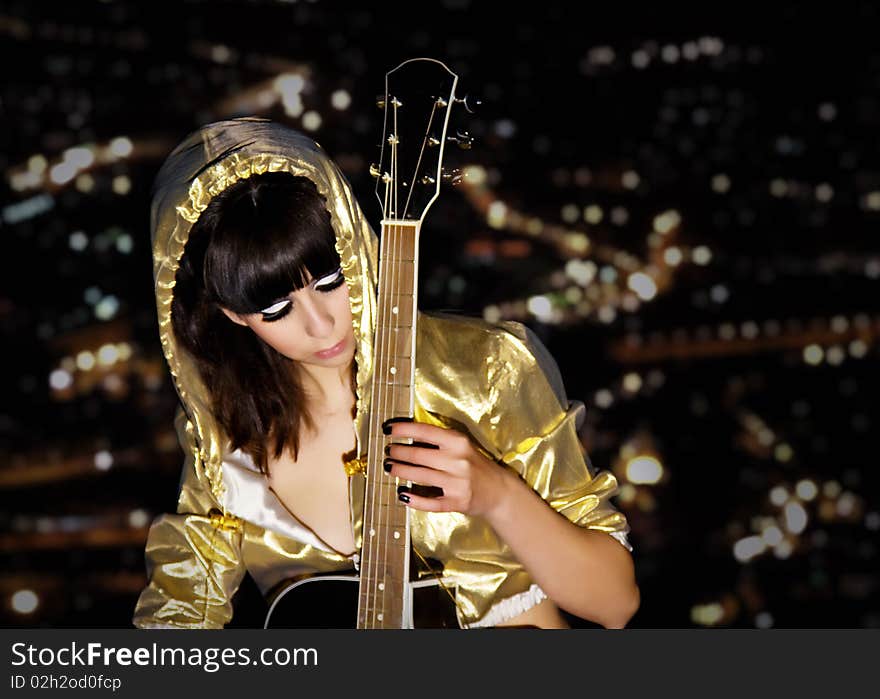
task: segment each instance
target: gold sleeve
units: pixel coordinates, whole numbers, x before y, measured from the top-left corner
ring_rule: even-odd
[[[145,552],[149,583],[140,595],[135,608],[133,623],[138,628],[223,628],[232,616],[232,598],[246,572],[241,553],[242,523],[235,517],[225,516],[199,468],[198,452],[191,428],[181,410],[176,421],[178,434],[185,457],[177,514],[164,514],[155,519],[149,531]]]
[[[616,509],[609,499],[617,493],[618,484],[614,475],[607,471],[594,471],[578,436],[578,428],[583,416],[583,404],[567,402],[556,363],[533,333],[520,324],[508,323],[508,343],[521,344],[521,350],[514,350],[515,355],[522,354],[524,360],[517,371],[513,371],[513,363],[509,362],[499,370],[495,384],[506,385],[516,399],[516,421],[503,421],[509,425],[516,424],[518,435],[509,430],[500,435],[501,461],[512,468],[554,509],[579,526],[604,531],[612,535],[630,551],[630,546],[626,538],[629,529],[625,516]]]

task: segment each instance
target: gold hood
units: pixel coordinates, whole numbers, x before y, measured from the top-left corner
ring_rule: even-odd
[[[349,290],[357,348],[357,405],[355,423],[359,453],[363,452],[373,354],[372,349],[376,310],[375,291],[378,263],[378,240],[362,212],[345,177],[320,146],[305,135],[265,119],[249,117],[211,123],[190,134],[168,157],[157,176],[151,210],[151,229],[155,290],[161,345],[198,447],[197,464],[217,501],[223,503],[222,463],[228,440],[214,419],[208,394],[191,356],[176,342],[171,323],[171,308],[176,274],[191,228],[212,198],[240,180],[262,172],[285,172],[310,179],[326,201],[336,236],[336,244]]]

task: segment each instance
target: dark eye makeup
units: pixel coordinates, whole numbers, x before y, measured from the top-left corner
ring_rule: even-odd
[[[262,319],[263,322],[273,322],[279,320],[288,314],[293,309],[293,300],[286,298],[277,301],[261,311]],[[341,267],[329,274],[321,277],[313,282],[314,288],[318,291],[325,293],[332,291],[340,287],[345,281]]]

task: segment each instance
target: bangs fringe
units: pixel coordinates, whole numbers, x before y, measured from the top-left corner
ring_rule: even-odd
[[[205,287],[219,304],[237,313],[255,313],[308,284],[308,278],[317,279],[334,271],[342,264],[335,248],[335,238],[330,217],[323,199],[311,181],[284,173],[269,173],[257,179],[249,178],[227,189],[223,227],[216,227],[204,264]]]

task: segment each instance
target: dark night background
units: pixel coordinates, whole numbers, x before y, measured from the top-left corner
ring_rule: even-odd
[[[583,442],[596,468],[613,470],[622,485],[615,502],[628,516],[642,601],[631,628],[877,628],[880,624],[877,575],[878,477],[875,447],[877,370],[880,191],[880,46],[872,36],[880,15],[872,3],[714,3],[697,12],[691,6],[544,2],[497,4],[453,0],[404,4],[308,2],[20,2],[0,2],[3,55],[0,235],[4,273],[0,296],[4,365],[0,411],[0,626],[127,626],[144,578],[143,545],[151,518],[174,508],[181,458],[171,423],[176,399],[159,347],[153,300],[148,221],[150,187],[162,160],[184,136],[203,122],[255,113],[310,132],[346,172],[376,230],[380,219],[368,167],[378,157],[382,114],[375,106],[386,72],[408,57],[429,56],[444,61],[483,103],[473,116],[459,110],[454,126],[475,136],[474,148],[449,154],[467,177],[442,192],[421,233],[420,307],[522,321],[538,333],[559,363],[570,398],[586,403]],[[246,582],[234,625],[260,625],[260,601]]]

